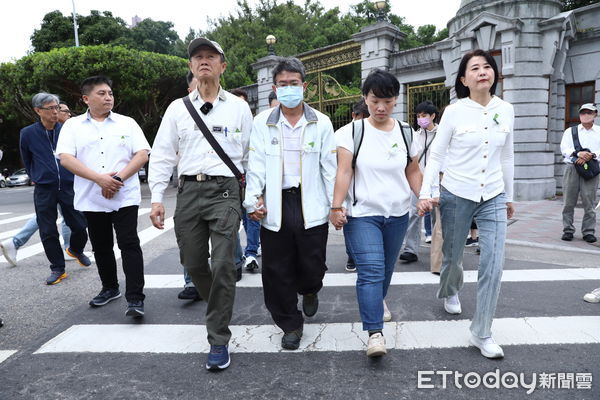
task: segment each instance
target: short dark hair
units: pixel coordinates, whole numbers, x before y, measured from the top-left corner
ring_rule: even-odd
[[[66,105],[68,108],[68,104],[64,101],[60,100],[62,101],[59,101],[59,105]]]
[[[435,105],[430,100],[426,100],[426,101],[420,103],[416,106],[415,111],[416,114],[422,113],[429,114],[436,114],[436,118],[438,116],[439,112],[439,111]]]
[[[499,78],[499,71],[496,62],[489,52],[477,48],[476,50],[466,53],[461,60],[455,82],[455,91],[458,98],[467,98],[470,94],[470,90],[461,82],[461,78],[465,77],[467,65],[471,58],[479,56],[484,57],[486,61],[492,68],[494,72],[494,81],[490,89],[490,94],[494,96]]]
[[[362,114],[365,117],[369,117],[370,115],[368,108],[364,99],[365,98],[361,98],[360,100],[356,102],[352,108],[352,112],[356,115]]]
[[[89,77],[82,82],[81,87],[81,95],[88,95],[94,87],[103,84],[107,84],[112,90],[112,80],[105,76],[101,75]]]
[[[275,100],[277,100],[277,96],[275,92],[275,91],[272,90],[269,94],[268,97],[268,103],[270,107],[272,103]]]
[[[277,84],[276,79],[277,75],[285,71],[295,73],[299,73],[301,76],[301,81],[304,82],[306,73],[303,63],[298,59],[294,57],[282,57],[274,68],[272,72],[273,84]]]
[[[189,70],[186,75],[186,80],[188,87],[189,87],[194,77],[194,76],[191,70]]]
[[[379,69],[375,69],[369,73],[362,86],[362,93],[365,97],[372,92],[377,98],[385,98],[398,97],[399,95],[400,85],[398,79],[392,74],[386,71]]]
[[[246,91],[242,89],[237,88],[230,91],[232,94],[238,97],[243,97],[246,102],[248,102],[248,95]]]

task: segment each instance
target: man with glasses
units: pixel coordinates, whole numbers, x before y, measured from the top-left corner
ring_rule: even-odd
[[[72,116],[72,112],[70,110],[68,106],[65,101],[60,101],[59,105],[60,109],[59,108],[58,122],[62,124],[63,124]]]
[[[74,177],[72,173],[60,165],[56,151],[56,147],[62,126],[58,121],[60,107],[58,97],[48,93],[38,93],[33,97],[32,102],[34,110],[41,120],[24,128],[20,131],[20,150],[24,165],[31,180],[35,182],[34,197],[34,202],[41,239],[47,257],[50,262],[51,273],[45,282],[49,285],[54,285],[67,277],[65,270],[65,262],[56,225],[57,215],[57,206],[61,207],[64,220],[72,231],[67,252],[78,260],[81,266],[90,266],[90,260],[82,253],[87,242],[86,221],[84,216],[74,209],[73,201],[74,197],[73,185]]]
[[[336,146],[333,127],[329,118],[302,101],[307,86],[304,66],[298,58],[289,57],[281,60],[273,69],[273,88],[281,105],[258,114],[254,120],[249,153],[248,184],[244,204],[250,218],[263,221],[260,236],[263,251],[262,275],[265,303],[274,321],[284,332],[281,343],[282,349],[293,350],[298,349],[303,332],[304,318],[298,308],[298,294],[303,296],[302,306],[304,314],[308,317],[314,316],[318,308],[318,292],[323,286],[322,282],[326,269],[326,250],[328,231],[328,218],[331,206],[336,169]]]

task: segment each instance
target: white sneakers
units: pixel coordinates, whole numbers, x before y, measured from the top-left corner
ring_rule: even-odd
[[[7,262],[13,266],[17,266],[17,250],[15,246],[12,238],[10,238],[0,243],[0,247],[5,258]]]
[[[502,349],[495,341],[492,337],[480,338],[471,334],[470,342],[472,345],[480,349],[481,354],[485,357],[490,358],[501,358],[505,356]]]
[[[452,314],[460,314],[462,311],[460,301],[457,293],[455,295],[447,297],[444,300],[444,308],[447,313]]]
[[[383,310],[384,308],[383,317],[383,321],[385,322],[389,322],[392,320],[392,316],[390,311],[384,299],[383,304]]]
[[[381,333],[374,333],[373,335],[369,336],[367,348],[367,357],[377,357],[385,355],[387,352],[385,344],[385,339]]]
[[[427,235],[425,238],[425,243],[431,243],[432,241],[432,237],[431,235]]]
[[[596,288],[598,289],[595,289],[591,292],[586,294],[583,298],[586,302],[593,303],[600,303],[600,288]]]

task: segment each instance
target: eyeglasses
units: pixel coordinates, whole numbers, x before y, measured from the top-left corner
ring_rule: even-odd
[[[72,115],[71,111],[69,110],[58,110],[62,113],[63,113],[67,114]]]
[[[56,105],[57,106],[40,107],[37,107],[42,110],[56,111],[60,111],[60,106]]]

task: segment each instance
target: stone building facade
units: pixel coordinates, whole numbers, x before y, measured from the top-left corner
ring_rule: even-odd
[[[401,84],[401,92],[395,112],[397,118],[409,121],[409,93],[412,87],[436,83],[450,89],[454,84],[459,63],[463,54],[473,49],[480,48],[492,52],[503,75],[496,94],[515,106],[515,200],[537,200],[551,197],[562,190],[563,165],[559,145],[564,129],[577,121],[579,106],[586,102],[600,103],[600,3],[565,12],[560,12],[561,2],[557,0],[463,0],[456,16],[448,22],[449,35],[447,39],[428,46],[398,52],[398,43],[405,36],[397,27],[387,22],[380,22],[364,28],[352,37],[361,44],[362,79],[374,68],[386,69],[397,76]],[[270,72],[276,60],[270,55],[254,64],[258,75],[258,110],[266,109],[266,97],[270,91]],[[450,102],[454,101],[454,92],[450,91]],[[442,109],[446,104],[437,104]]]

